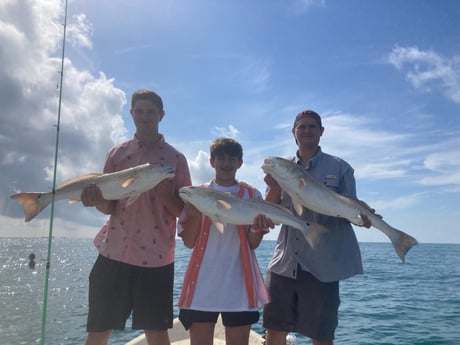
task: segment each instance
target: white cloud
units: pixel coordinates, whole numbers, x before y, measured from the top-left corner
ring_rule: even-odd
[[[432,128],[418,128],[417,135],[407,132],[393,132],[380,126],[377,121],[360,115],[337,112],[326,112],[323,118],[324,125],[326,129],[321,141],[321,145],[324,151],[339,156],[351,163],[355,170],[355,174],[358,179],[377,180],[400,179],[411,175],[411,182],[419,185],[437,187],[441,186],[448,187],[453,191],[458,191],[460,187],[460,156],[460,140],[455,132],[445,131],[435,135]],[[444,137],[442,141],[436,140],[440,136]],[[419,118],[419,114],[414,114],[415,118]]]
[[[438,186],[444,186],[447,191],[452,193],[455,192],[460,192],[460,153],[458,149],[460,143],[457,142],[450,150],[445,150],[442,152],[438,152],[433,154],[427,155],[423,163],[425,168],[433,173],[433,174],[425,176],[420,179],[420,183],[423,185]]]
[[[355,169],[357,178],[380,179],[386,179],[400,177],[405,175],[409,166],[412,162],[405,154],[403,150],[396,150],[395,147],[401,147],[410,139],[410,135],[393,132],[389,132],[377,127],[379,125],[362,115],[339,113],[332,113],[332,115],[325,115],[323,118],[325,129],[321,142],[324,151],[341,157],[350,163]]]
[[[431,85],[440,84],[447,97],[456,103],[460,103],[460,56],[456,56],[451,59],[444,58],[438,54],[432,51],[423,51],[416,47],[395,47],[390,54],[387,61],[401,71],[407,65],[406,77],[411,84],[416,88],[426,92],[431,92]]]
[[[270,64],[266,59],[258,58],[260,59],[253,58],[249,58],[244,59],[244,64],[240,70],[237,74],[239,78],[243,81],[244,86],[252,93],[259,93],[265,91],[269,88],[271,72],[270,74]]]
[[[19,207],[9,207],[15,201],[9,200],[6,196],[17,191],[49,191],[52,184],[58,115],[59,75],[61,65],[62,21],[62,11],[61,2],[51,1],[31,1],[19,2],[12,1],[0,3],[0,63],[3,67],[0,71],[0,102],[2,106],[2,113],[0,131],[0,160],[2,174],[0,181],[0,194],[5,196],[0,202],[0,211],[16,216],[22,215]],[[125,138],[127,132],[121,114],[126,98],[123,91],[114,87],[114,80],[106,77],[103,73],[95,76],[88,71],[77,69],[67,57],[64,66],[64,73],[59,134],[57,184],[68,178],[92,171],[101,171],[106,153],[111,146]],[[72,31],[81,45],[90,46],[88,31],[83,30],[89,27],[84,18],[80,16],[79,23]]]
[[[460,142],[457,142],[457,150],[453,150],[452,152],[436,152],[438,153],[428,155],[424,161],[424,165],[427,169],[438,172],[460,171],[460,152],[458,149],[460,146]]]
[[[416,194],[406,195],[389,200],[378,200],[372,201],[372,207],[377,210],[377,213],[383,211],[408,209],[418,204],[420,200],[425,195],[421,193],[414,193]]]
[[[326,2],[326,0],[289,0],[288,3],[288,13],[292,15],[299,15],[303,14],[309,10],[314,7],[324,7]]]
[[[227,137],[231,138],[236,139],[238,135],[240,132],[237,128],[232,125],[228,125],[228,127],[214,127],[212,130],[213,135],[217,136],[218,137]]]
[[[200,149],[194,160],[188,160],[189,167],[193,185],[198,185],[207,182],[214,177],[214,171],[211,167],[209,161],[209,154],[201,150]]]
[[[149,49],[154,45],[150,44],[141,44],[143,45],[136,46],[126,47],[122,49],[117,50],[113,53],[116,55],[121,55],[134,52],[138,52],[145,49]]]
[[[73,21],[69,24],[67,28],[66,27],[67,38],[72,45],[77,46],[88,48],[92,48],[92,44],[91,37],[93,34],[93,28],[91,24],[87,19],[85,14],[79,14],[72,17]]]

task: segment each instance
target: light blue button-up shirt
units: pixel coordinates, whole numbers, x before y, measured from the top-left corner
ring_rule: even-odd
[[[322,235],[314,248],[310,246],[300,232],[286,225],[282,225],[272,259],[269,264],[268,269],[274,273],[296,279],[299,264],[302,269],[310,272],[322,282],[331,282],[345,279],[354,275],[363,273],[360,250],[354,231],[350,223],[345,219],[318,214],[308,209],[304,208],[301,218],[309,222],[315,222],[323,225],[329,230]],[[336,192],[345,196],[356,199],[356,188],[353,168],[346,162],[340,158],[323,153],[320,148],[316,155],[310,159],[308,166],[306,170],[317,179]],[[295,213],[289,196],[283,191],[280,204],[290,209]],[[299,163],[299,159],[295,156],[292,160]]]

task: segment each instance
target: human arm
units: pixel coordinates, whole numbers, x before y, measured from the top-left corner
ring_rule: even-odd
[[[281,188],[275,179],[269,174],[267,174],[264,178],[264,180],[267,185],[267,189],[265,197],[265,200],[271,202],[278,204],[281,202]]]
[[[375,209],[371,208],[367,203],[362,200],[356,199],[358,203],[362,205],[364,207],[370,212],[374,214],[376,216],[382,219],[383,218],[380,214],[376,214],[375,211]],[[361,218],[363,222],[363,225],[360,226],[364,227],[369,228],[372,226],[372,223],[368,216],[364,213],[360,213]]]
[[[90,184],[82,190],[81,199],[82,202],[85,207],[90,207],[94,206],[101,212],[105,214],[109,215],[113,214],[116,208],[116,200],[105,200],[100,189],[96,184]]]
[[[175,163],[175,174],[173,178],[163,181],[157,185],[154,191],[161,198],[164,205],[169,212],[175,217],[179,217],[184,207],[184,202],[179,196],[179,191],[181,187],[188,186],[192,184],[189,170],[186,158],[181,153]]]
[[[375,214],[375,209],[371,208],[367,203],[362,200],[358,199],[356,189],[356,181],[354,177],[354,171],[351,167],[347,167],[349,168],[345,170],[345,173],[342,178],[339,189],[340,194],[342,194],[348,197],[355,199],[359,204],[370,212]],[[372,225],[372,223],[368,216],[364,212],[360,212],[360,216],[363,222],[362,227],[370,228]],[[376,214],[376,216],[382,218],[381,215]]]
[[[156,186],[154,190],[157,197],[161,199],[163,203],[166,208],[173,216],[178,217],[182,211],[183,207],[184,207],[184,203],[176,193],[175,191],[174,182],[172,179],[168,179],[161,182]]]
[[[269,232],[269,228],[274,228],[274,224],[272,220],[264,215],[259,213],[254,219],[253,223],[250,227],[248,234],[248,242],[251,249],[257,248],[262,240],[263,236]]]
[[[185,215],[184,221],[180,222],[184,230],[178,234],[182,239],[185,246],[189,248],[193,248],[195,244],[196,239],[201,228],[202,222],[202,215],[193,205],[189,203],[185,203],[184,209]]]

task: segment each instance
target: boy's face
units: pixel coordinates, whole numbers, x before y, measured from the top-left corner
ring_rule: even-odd
[[[216,174],[215,178],[217,183],[221,185],[232,185],[235,183],[236,179],[235,180],[237,170],[241,167],[243,161],[237,157],[226,154],[221,155],[216,155],[213,160],[211,157],[210,162],[211,166],[215,169]]]
[[[164,111],[159,110],[157,106],[154,102],[147,100],[138,100],[130,111],[137,130],[137,132],[155,133],[158,132],[158,124],[164,116]]]

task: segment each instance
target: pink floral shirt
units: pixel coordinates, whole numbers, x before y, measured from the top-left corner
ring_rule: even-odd
[[[174,262],[176,219],[164,206],[161,199],[156,198],[154,189],[143,193],[131,206],[126,207],[127,199],[119,200],[116,204],[116,210],[99,232],[94,239],[94,243],[100,254],[108,258],[128,264],[145,267],[161,267]],[[159,141],[151,145],[145,145],[136,138],[116,146],[109,151],[103,173],[111,173],[146,163],[168,162],[176,167],[174,181],[176,196],[180,187],[192,185],[187,162],[185,156],[166,142],[163,135]]]

